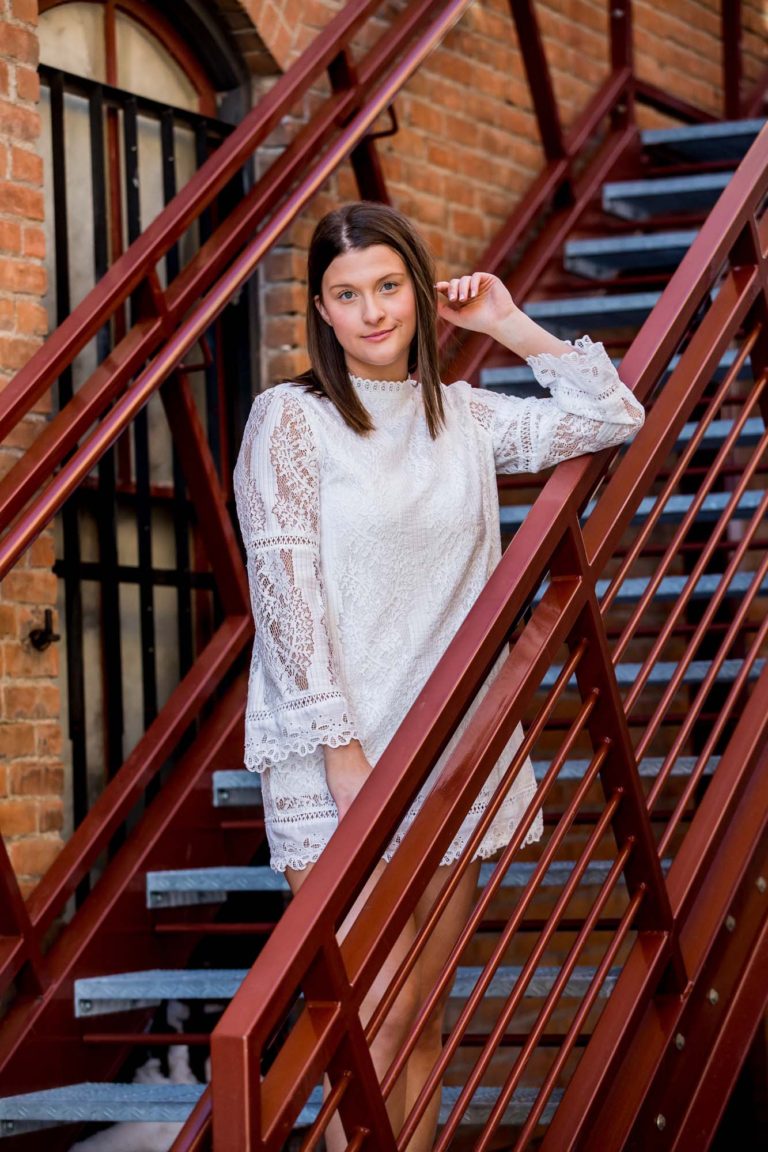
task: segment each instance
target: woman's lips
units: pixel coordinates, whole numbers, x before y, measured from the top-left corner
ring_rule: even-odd
[[[394,328],[364,336],[364,339],[368,341],[377,342],[381,341],[393,332]]]

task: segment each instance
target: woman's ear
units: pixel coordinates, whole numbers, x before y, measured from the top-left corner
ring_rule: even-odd
[[[314,295],[314,303],[322,318],[326,323],[330,325],[330,320],[327,311],[324,306],[320,295]]]

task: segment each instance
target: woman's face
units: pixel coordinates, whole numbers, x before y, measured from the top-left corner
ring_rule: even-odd
[[[340,254],[330,263],[323,276],[320,295],[314,299],[322,317],[332,328],[344,352],[348,371],[363,378],[390,380],[403,380],[408,374],[409,349],[416,330],[416,304],[412,279],[401,256],[388,246],[378,244]]]

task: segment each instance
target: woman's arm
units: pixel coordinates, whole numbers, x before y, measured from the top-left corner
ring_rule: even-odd
[[[436,284],[438,312],[442,318],[461,328],[485,333],[524,359],[545,353],[558,356],[570,350],[570,345],[548,332],[529,317],[515,304],[508,290],[498,278],[488,273],[478,272],[442,282]]]
[[[298,392],[278,387],[257,397],[248,422],[234,474],[234,488],[241,531],[246,550],[251,601],[256,628],[245,725],[245,763],[258,771],[291,757],[308,755],[320,746],[340,746],[356,738],[356,729],[338,676],[326,618],[326,607],[319,550],[319,452]]]
[[[594,344],[586,337],[573,345],[552,335],[518,309],[502,282],[488,273],[476,273],[436,284],[439,315],[460,327],[485,333],[527,360],[539,384],[550,391],[552,399],[520,398],[473,389],[469,405],[472,415],[491,434],[496,467],[499,472],[536,472],[567,459],[622,443],[642,425],[645,411],[620,378],[601,344]]]
[[[327,784],[338,810],[339,821],[343,818],[365,782],[372,769],[363,751],[361,744],[356,739],[347,744],[336,748],[325,746],[323,750]]]

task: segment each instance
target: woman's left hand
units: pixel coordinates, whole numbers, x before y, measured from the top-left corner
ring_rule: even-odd
[[[440,317],[461,328],[485,333],[495,336],[513,318],[520,313],[508,290],[499,278],[487,272],[477,272],[447,281],[436,283],[438,313]]]

